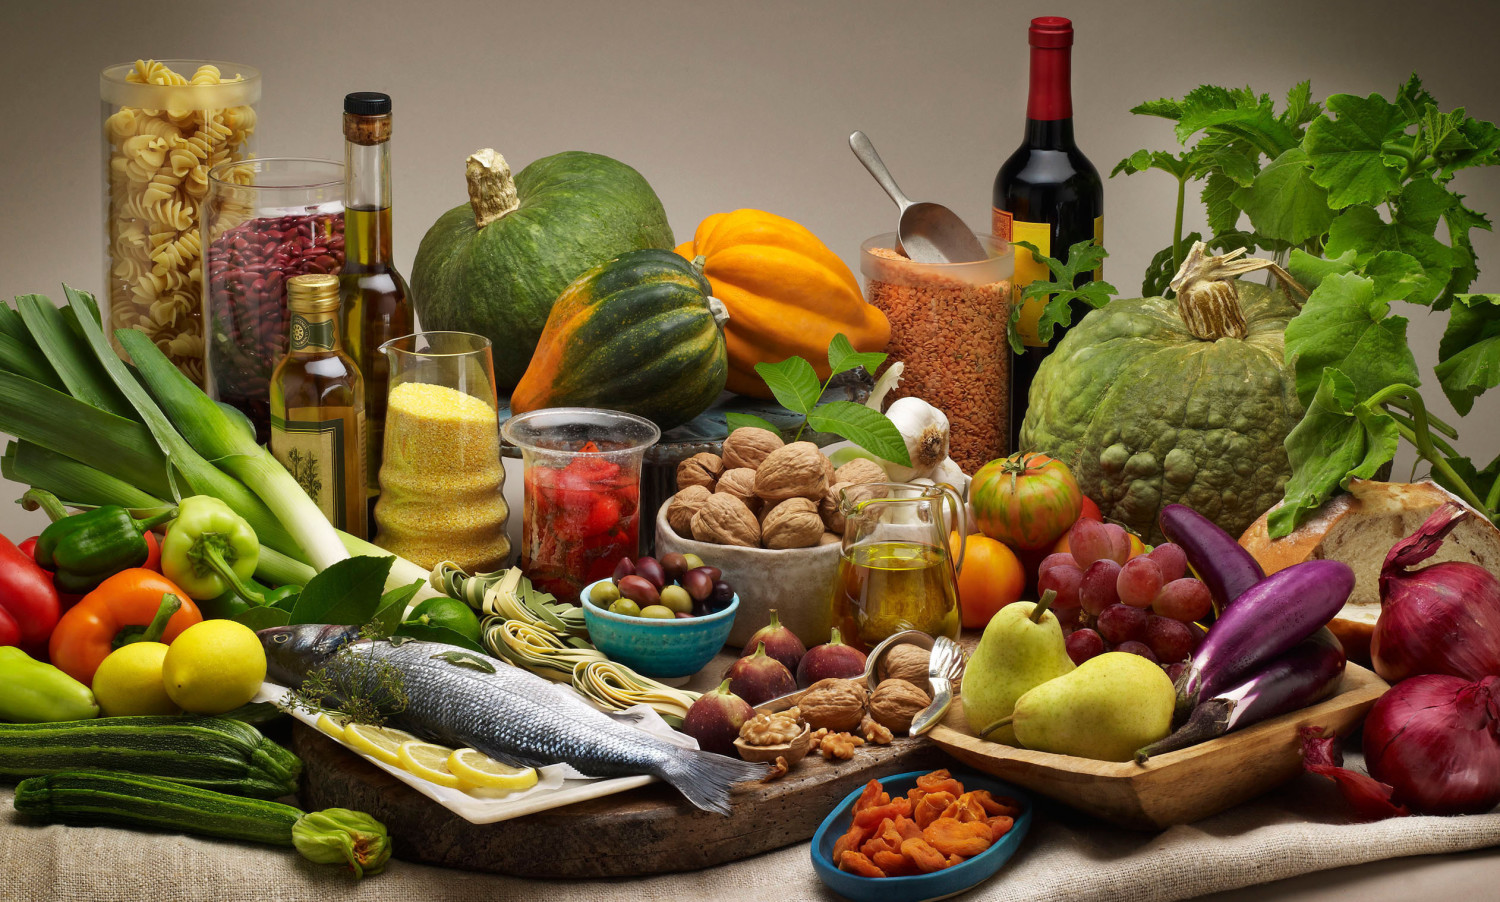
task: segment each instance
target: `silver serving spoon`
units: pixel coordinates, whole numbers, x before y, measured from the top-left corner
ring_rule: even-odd
[[[984,261],[988,255],[974,234],[958,215],[948,208],[939,204],[927,202],[914,203],[903,194],[868,138],[861,130],[850,134],[849,143],[856,156],[900,209],[897,250],[915,262],[936,264]]]
[[[953,683],[961,678],[967,657],[962,648],[955,642],[945,637],[938,637],[933,644],[930,657],[928,678],[932,691],[932,702],[914,716],[908,732],[910,736],[922,735],[941,722],[951,705],[953,697]]]

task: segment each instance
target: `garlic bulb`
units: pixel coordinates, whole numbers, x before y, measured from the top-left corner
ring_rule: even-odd
[[[882,410],[885,399],[889,392],[896,388],[904,371],[904,363],[899,360],[890,365],[875,383],[865,405],[871,409],[878,411]]]
[[[946,484],[955,490],[963,501],[967,502],[970,478],[950,457],[941,461],[935,469],[932,479],[935,483]]]
[[[908,467],[888,461],[880,461],[888,476],[896,482],[909,482],[917,478],[933,478],[938,468],[949,456],[949,422],[941,411],[919,398],[906,396],[892,403],[886,414],[901,435],[908,451],[912,466]]]

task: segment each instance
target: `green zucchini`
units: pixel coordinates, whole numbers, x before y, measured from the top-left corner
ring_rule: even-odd
[[[182,784],[260,798],[273,798],[295,792],[302,763],[294,754],[262,736],[254,727],[238,721],[207,717],[202,718],[161,716],[101,718],[74,722],[31,724],[0,724],[0,781],[80,770],[103,770],[166,778]]]

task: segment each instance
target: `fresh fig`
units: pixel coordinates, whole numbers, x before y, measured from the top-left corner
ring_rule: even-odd
[[[769,611],[769,624],[756,632],[748,641],[742,651],[742,657],[751,654],[757,646],[764,645],[767,655],[779,661],[791,672],[795,673],[802,657],[808,650],[792,631],[780,624],[778,613],[774,608]]]
[[[677,580],[689,569],[684,554],[673,552],[662,556],[659,560],[667,578],[671,580]]]
[[[635,562],[635,574],[648,580],[659,592],[667,583],[666,573],[661,565],[654,557],[639,557]]]
[[[697,740],[701,749],[725,755],[735,755],[734,743],[743,724],[755,715],[750,704],[730,690],[731,680],[726,678],[717,688],[700,696],[691,706],[683,719],[682,731]]]
[[[612,580],[618,585],[619,581],[625,576],[634,575],[636,571],[634,564],[629,557],[622,557],[616,565],[612,575]]]
[[[737,659],[725,674],[731,692],[753,706],[761,704],[773,698],[795,691],[797,685],[791,673],[782,663],[767,655],[764,645],[760,645],[754,654]]]
[[[797,668],[796,679],[799,686],[806,687],[824,679],[854,679],[863,677],[866,665],[866,654],[844,643],[839,628],[833,627],[828,643],[816,646],[806,652],[801,659]]]

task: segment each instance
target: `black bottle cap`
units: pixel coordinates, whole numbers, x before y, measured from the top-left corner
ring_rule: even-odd
[[[344,112],[348,114],[364,116],[389,115],[392,110],[392,103],[389,95],[377,92],[355,92],[346,95],[344,102]]]

